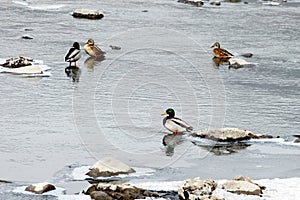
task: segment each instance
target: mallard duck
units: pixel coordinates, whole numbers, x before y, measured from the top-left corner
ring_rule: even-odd
[[[78,61],[79,60],[81,56],[80,51],[80,46],[78,42],[74,42],[73,45],[68,52],[65,57],[65,61],[70,63],[69,65],[70,67],[72,62],[74,62],[75,63],[75,67],[76,67],[76,61]]]
[[[192,127],[188,124],[182,120],[178,118],[175,117],[175,112],[172,108],[168,108],[167,110],[162,113],[162,117],[164,115],[169,115],[163,119],[163,124],[165,128],[174,133],[172,134],[175,135],[178,133],[185,132],[187,131],[190,132],[193,130],[193,127]]]
[[[234,55],[227,51],[227,50],[220,48],[220,44],[217,42],[216,42],[210,47],[213,48],[212,52],[214,56],[214,57],[221,58],[230,58],[234,56]]]
[[[86,53],[92,57],[99,58],[104,56],[105,52],[100,49],[99,47],[94,44],[94,40],[93,39],[89,39],[84,46],[84,49]]]

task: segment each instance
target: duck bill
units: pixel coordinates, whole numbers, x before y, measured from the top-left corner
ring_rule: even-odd
[[[165,111],[160,115],[162,116],[167,115],[166,111]]]

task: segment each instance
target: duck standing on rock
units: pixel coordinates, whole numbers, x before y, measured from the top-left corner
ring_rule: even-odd
[[[79,60],[81,56],[80,51],[80,46],[78,42],[74,42],[73,45],[68,52],[65,57],[65,61],[70,63],[69,66],[70,67],[72,62],[74,62],[75,63],[75,67],[76,67],[76,61],[78,61]]]
[[[216,42],[210,47],[213,48],[212,52],[214,56],[214,57],[219,58],[228,59],[234,56],[234,55],[227,51],[227,50],[220,48],[220,46],[219,42]]]
[[[175,117],[175,112],[172,108],[168,108],[165,112],[162,113],[162,117],[164,115],[169,115],[163,119],[163,124],[165,128],[172,132],[173,132],[174,137],[177,133],[187,132],[191,132],[193,129],[194,128],[182,120],[178,118]]]
[[[84,46],[84,49],[86,53],[92,57],[96,58],[100,58],[104,57],[105,52],[100,49],[99,47],[94,44],[94,40],[93,39],[89,39]]]

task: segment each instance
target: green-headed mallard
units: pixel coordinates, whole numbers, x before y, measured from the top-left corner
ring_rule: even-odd
[[[230,58],[234,56],[234,55],[227,51],[227,50],[220,48],[220,44],[217,42],[216,42],[210,47],[213,48],[212,52],[214,56],[214,57],[221,58]]]
[[[193,127],[192,127],[188,124],[182,120],[178,118],[175,117],[175,112],[172,108],[168,108],[165,112],[162,113],[162,117],[164,115],[169,115],[163,119],[163,123],[164,127],[170,131],[175,135],[178,133],[184,132],[188,131],[189,132],[193,130]]]

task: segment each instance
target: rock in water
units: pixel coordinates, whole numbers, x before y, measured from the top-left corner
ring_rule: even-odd
[[[194,178],[196,179],[188,179],[184,181],[183,185],[179,187],[178,191],[179,199],[184,200],[193,200],[206,198],[207,199],[218,199],[217,197],[213,196],[212,195],[213,191],[217,188],[217,184],[215,181],[207,179],[205,180],[201,180],[198,178]]]
[[[91,198],[91,199],[98,200],[114,200],[113,198],[106,193],[101,191],[94,191],[90,194]]]
[[[235,193],[237,194],[256,195],[260,195],[262,194],[262,190],[266,188],[265,187],[255,183],[249,178],[247,177],[240,176],[236,177],[232,180],[228,181],[222,185],[222,188],[229,192]]]
[[[77,9],[73,11],[72,16],[76,18],[80,18],[95,19],[100,19],[104,17],[104,14],[100,12],[95,10],[85,9]]]
[[[269,135],[267,135],[255,134],[250,131],[246,130],[242,130],[237,128],[221,128],[219,129],[208,129],[200,131],[193,133],[193,136],[197,136],[203,138],[224,142],[232,142],[244,140],[248,140],[254,138],[254,139],[265,138],[273,138],[273,136]]]
[[[107,157],[101,160],[100,160],[93,165],[90,170],[86,175],[90,176],[91,177],[106,177],[113,176],[121,174],[128,174],[136,171],[130,167],[122,162],[110,157]]]
[[[15,58],[10,58],[5,61],[5,63],[1,64],[1,66],[9,68],[16,68],[32,65],[33,59],[28,57],[20,56]]]
[[[57,188],[53,185],[49,183],[45,183],[47,182],[43,183],[38,183],[30,185],[25,188],[25,191],[27,191],[37,194],[42,194],[49,191],[54,190]]]
[[[85,191],[84,190],[84,194],[89,195],[90,195],[92,199],[110,200],[113,199],[130,200],[139,199],[143,199],[147,197],[156,197],[160,196],[156,193],[148,191],[143,189],[128,185],[115,184],[109,183],[98,183],[100,184],[95,184],[91,186]]]

